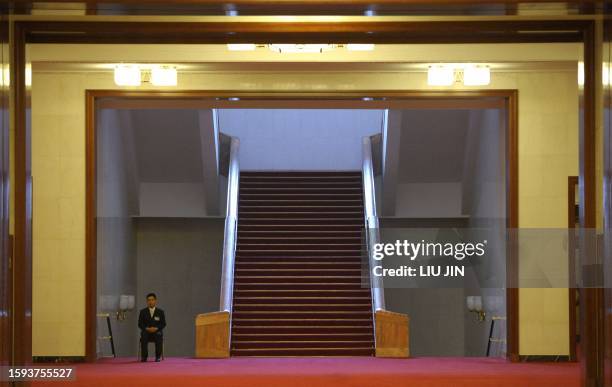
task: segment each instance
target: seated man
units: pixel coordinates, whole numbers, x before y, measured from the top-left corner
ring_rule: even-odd
[[[155,342],[155,361],[159,363],[162,354],[163,338],[163,330],[166,325],[166,323],[164,311],[156,307],[156,303],[157,301],[155,293],[149,293],[146,297],[148,307],[141,310],[139,314],[138,325],[141,331],[141,336],[140,340],[141,348],[141,361],[146,363],[148,355],[148,343],[152,341]]]

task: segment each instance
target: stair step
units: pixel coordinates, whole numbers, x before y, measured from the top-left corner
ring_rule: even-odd
[[[265,218],[251,217],[249,218],[239,217],[240,227],[249,226],[254,226],[257,228],[264,227],[267,225],[275,225],[280,229],[288,229],[293,228],[298,229],[303,228],[310,229],[309,228],[319,229],[332,228],[336,227],[340,228],[348,226],[363,228],[363,219],[351,218],[288,218]]]
[[[301,348],[303,349],[312,348],[372,348],[374,344],[373,340],[261,340],[254,337],[250,340],[232,340],[232,350],[249,349],[257,349],[261,348],[272,349],[286,349]]]
[[[232,334],[232,343],[237,340],[244,341],[254,340],[265,342],[269,340],[290,341],[300,341],[304,340],[323,341],[335,341],[351,339],[352,340],[372,342],[373,336],[369,333],[296,333],[292,334],[276,333],[260,333],[256,335],[250,334]]]
[[[370,347],[365,347],[363,348],[294,348],[276,349],[266,348],[240,349],[232,350],[231,353],[234,356],[274,357],[291,356],[325,356],[329,357],[334,356],[373,356],[374,352],[374,349]]]
[[[292,283],[274,283],[270,282],[266,283],[235,283],[235,292],[255,290],[253,291],[263,291],[267,290],[282,291],[303,291],[307,290],[312,291],[323,290],[333,287],[338,290],[350,290],[357,291],[362,289],[366,289],[361,282],[357,281],[350,283],[336,283],[332,281],[324,281],[326,282],[314,283],[301,283],[293,285]]]
[[[276,294],[272,295],[265,295],[254,293],[249,293],[237,295],[234,291],[234,303],[238,303],[245,304],[250,303],[254,304],[259,303],[291,303],[295,304],[330,303],[341,303],[352,304],[360,302],[371,302],[371,297],[369,291],[360,295],[344,295],[338,294],[332,295],[300,294],[291,296],[284,294],[280,295]]]
[[[356,205],[348,204],[341,205],[337,204],[323,205],[259,205],[245,204],[241,203],[239,206],[239,214],[243,215],[247,213],[259,212],[272,213],[314,213],[312,212],[321,213],[338,213],[351,212],[363,216],[363,208],[360,204]]]
[[[301,269],[297,270],[293,268],[275,268],[268,269],[254,268],[242,268],[238,270],[240,277],[247,274],[251,276],[255,275],[260,274],[267,276],[270,274],[280,274],[284,276],[290,275],[298,277],[303,276],[308,273],[323,274],[327,274],[338,275],[334,273],[349,273],[354,275],[361,273],[361,268],[342,269],[340,270],[337,268],[325,268],[321,269],[315,268],[309,268]]]
[[[308,298],[317,297],[322,297],[329,300],[332,297],[353,297],[366,296],[371,297],[371,289],[290,289],[292,290],[284,289],[236,289],[234,292],[234,297],[238,302],[244,297],[275,297],[281,300],[286,299],[289,297],[304,297]]]
[[[301,326],[304,324],[323,327],[328,326],[350,326],[355,327],[372,326],[372,318],[339,318],[335,317],[325,318],[308,318],[303,316],[299,316],[295,318],[287,318],[283,317],[273,318],[232,318],[233,327],[243,327],[264,325],[269,326]]]
[[[334,311],[362,311],[371,312],[372,308],[371,303],[353,304],[332,303],[324,304],[307,304],[285,303],[280,304],[262,303],[251,304],[245,303],[238,304],[233,304],[233,312],[244,311],[290,311],[294,310],[299,311],[321,311],[325,310]]]
[[[314,187],[337,188],[344,188],[348,187],[361,189],[362,185],[360,180],[354,179],[347,179],[339,180],[329,179],[322,181],[318,179],[302,180],[293,179],[293,180],[280,179],[272,180],[264,180],[240,179],[240,189],[261,188],[269,187],[288,188],[309,188]]]
[[[303,177],[312,176],[361,176],[362,172],[358,170],[326,170],[322,171],[316,170],[302,170],[290,171],[276,170],[254,171],[250,171],[241,171],[241,177],[244,176],[262,177],[265,176],[299,176]]]
[[[350,238],[361,237],[365,235],[365,231],[360,228],[355,227],[353,230],[317,230],[313,229],[297,230],[280,230],[282,229],[274,230],[241,230],[239,235],[249,237],[260,237],[258,238],[269,236],[270,238],[293,237],[305,236],[314,238],[320,236],[333,238],[334,237],[346,237]]]
[[[338,256],[318,256],[306,257],[302,256],[294,257],[271,257],[269,258],[237,257],[236,264],[236,268],[265,270],[276,269],[291,269],[295,270],[308,269],[316,270],[333,269],[360,269],[362,264],[366,263],[367,254],[362,256],[348,256],[344,257]]]
[[[365,247],[360,243],[283,243],[280,241],[277,243],[260,243],[244,242],[239,240],[236,252],[249,251],[297,251],[295,250],[304,251],[325,251],[329,250],[334,251],[365,251]]]
[[[372,325],[357,326],[351,325],[311,325],[293,325],[289,326],[277,325],[273,326],[265,325],[237,326],[232,328],[232,334],[247,335],[284,334],[289,335],[314,334],[367,334],[372,335]]]
[[[298,192],[294,193],[262,192],[239,192],[239,201],[246,200],[280,200],[284,201],[289,200],[357,200],[361,202],[363,198],[361,192],[355,192],[316,192],[300,193]]]
[[[365,256],[365,253],[361,249],[351,250],[312,250],[314,249],[306,250],[307,249],[299,250],[282,250],[266,249],[268,250],[260,249],[238,249],[236,253],[237,257],[262,257],[269,258],[273,257],[306,256],[310,256],[319,254],[322,256],[334,257],[335,256],[351,256],[359,258],[360,257]]]
[[[283,269],[304,271],[315,270],[320,271],[329,269],[336,270],[353,270],[357,269],[361,270],[361,264],[359,261],[346,263],[334,262],[287,262],[277,261],[279,262],[254,260],[251,262],[246,262],[241,260],[236,262],[235,266],[235,270],[242,272],[245,270],[285,270]]]
[[[280,237],[244,236],[241,232],[238,236],[239,242],[244,243],[261,245],[270,244],[290,244],[301,241],[309,243],[326,244],[337,242],[342,245],[349,244],[356,244],[361,245],[365,242],[361,235],[359,235],[352,237],[342,236],[338,237],[328,236],[286,236]]]
[[[289,212],[285,211],[272,211],[264,211],[260,212],[256,211],[239,211],[238,218],[241,220],[268,219],[301,221],[305,219],[326,219],[327,221],[341,219],[349,219],[355,221],[359,221],[363,222],[363,211],[357,211],[293,211]]]
[[[242,174],[240,177],[240,181],[310,181],[356,181],[360,183],[362,182],[362,178],[361,174],[357,175],[316,175],[312,174],[308,175],[278,175],[274,176],[266,175],[246,175]]]
[[[246,198],[240,199],[240,205],[253,206],[305,206],[320,205],[324,206],[341,205],[347,205],[362,206],[363,202],[361,198],[341,198],[323,199],[316,197],[308,199],[272,199],[266,198],[252,199]]]
[[[270,193],[281,194],[287,194],[298,193],[303,194],[308,193],[331,194],[329,193],[338,194],[362,194],[362,187],[332,187],[326,186],[322,187],[318,186],[310,186],[308,187],[281,187],[283,188],[275,187],[241,187],[240,189],[243,194],[249,194],[262,193],[266,194]]]
[[[289,319],[318,319],[322,320],[333,319],[358,319],[371,320],[372,316],[371,311],[235,311],[232,318],[243,319],[265,319],[274,316],[274,318]]]

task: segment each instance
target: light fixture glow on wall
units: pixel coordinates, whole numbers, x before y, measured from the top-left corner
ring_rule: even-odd
[[[465,86],[482,86],[490,84],[490,67],[483,65],[469,65],[464,68],[463,77],[463,82]]]
[[[486,314],[483,308],[482,296],[468,296],[466,300],[467,307],[469,311],[475,313],[477,316],[477,320],[481,322],[485,321]]]
[[[231,51],[251,51],[256,49],[256,45],[254,44],[227,44],[227,49]]]
[[[156,86],[177,86],[177,72],[176,67],[170,66],[154,66],[151,71],[151,83]]]
[[[370,51],[374,50],[375,46],[375,44],[347,44],[346,46],[347,50],[352,51]]]
[[[117,320],[122,321],[127,318],[127,312],[135,308],[135,295],[119,295],[119,309],[116,313]]]
[[[452,85],[455,81],[454,68],[449,65],[431,65],[428,69],[427,79],[428,85],[433,86],[448,86]]]
[[[139,66],[130,64],[121,64],[115,66],[114,71],[114,80],[116,85],[121,86],[140,86],[141,82],[141,75]]]
[[[280,53],[320,53],[333,50],[336,48],[336,44],[269,44],[268,46],[270,50]]]

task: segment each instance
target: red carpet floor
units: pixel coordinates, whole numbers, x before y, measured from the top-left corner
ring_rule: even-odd
[[[73,387],[96,387],[100,386],[117,387],[159,387],[163,386],[180,387],[202,386],[211,387],[255,386],[276,387],[301,387],[305,386],[326,387],[373,387],[378,386],[451,387],[579,387],[579,365],[575,363],[509,363],[501,359],[481,358],[431,358],[387,359],[349,357],[345,358],[247,358],[213,359],[168,358],[160,363],[141,363],[132,358],[102,360],[93,364],[77,364],[76,380],[68,382],[49,381],[32,383],[33,386],[56,386],[64,384]]]

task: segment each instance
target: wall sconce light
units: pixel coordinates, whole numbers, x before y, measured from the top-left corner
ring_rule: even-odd
[[[119,300],[119,309],[116,313],[117,320],[121,321],[125,320],[127,316],[127,312],[134,309],[135,305],[135,295],[120,295]]]
[[[170,66],[154,66],[151,70],[151,83],[156,86],[177,86],[177,71],[176,67]]]
[[[448,86],[452,85],[455,81],[455,76],[454,67],[447,65],[431,65],[428,69],[427,79],[428,85],[433,86]]]
[[[482,86],[490,84],[490,68],[485,65],[467,65],[463,71],[463,84],[466,86]]]
[[[477,320],[480,322],[484,322],[486,317],[486,314],[483,309],[482,301],[482,297],[480,296],[468,296],[467,299],[467,307],[470,312],[473,312],[477,314]]]
[[[140,69],[138,65],[130,64],[120,64],[115,66],[114,71],[114,80],[116,85],[121,86],[140,86],[141,82],[141,76]]]

